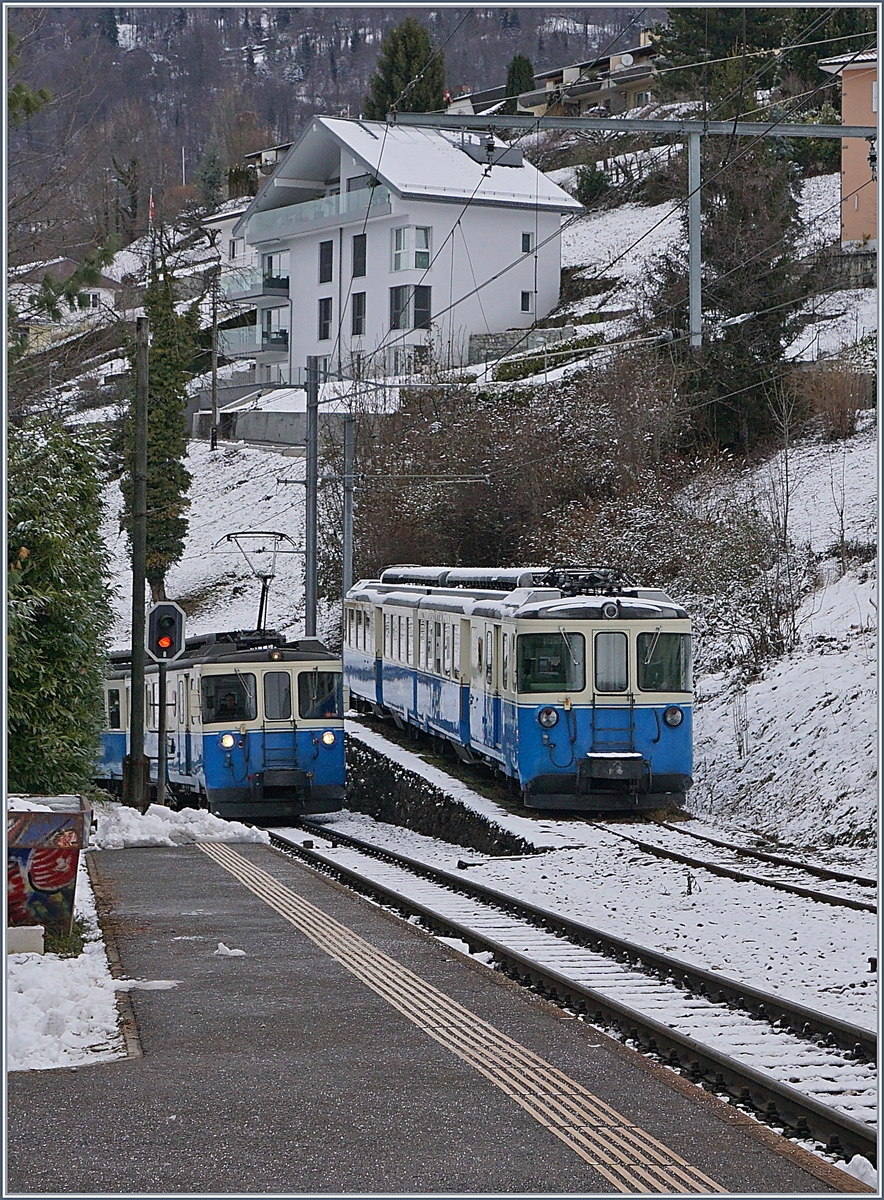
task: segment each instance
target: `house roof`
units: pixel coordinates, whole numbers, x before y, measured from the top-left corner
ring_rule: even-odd
[[[488,136],[430,127],[388,125],[384,122],[339,118],[316,117],[263,185],[235,232],[241,227],[251,213],[277,208],[312,198],[339,183],[339,150],[344,148],[364,167],[365,172],[402,198],[571,212],[581,211],[582,205],[500,139],[493,139],[492,166],[489,172],[483,147]]]
[[[855,67],[862,67],[866,68],[877,65],[877,49],[871,49],[857,53],[849,53],[817,61],[819,68],[827,73],[836,74],[841,74],[843,70]]]
[[[14,283],[40,283],[46,275],[56,282],[63,282],[71,277],[81,264],[68,257],[61,257],[54,260],[33,264],[21,270],[15,274]],[[82,291],[92,288],[99,288],[111,290],[119,290],[121,286],[119,282],[101,273],[96,284],[81,284]]]

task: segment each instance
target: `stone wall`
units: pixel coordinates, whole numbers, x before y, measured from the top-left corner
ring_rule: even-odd
[[[516,348],[519,352],[535,350],[564,341],[572,339],[575,335],[575,327],[565,326],[564,327],[533,330],[529,333],[523,330],[511,330],[494,334],[472,334],[469,339],[468,360],[470,365],[481,363],[499,358],[511,352]]]

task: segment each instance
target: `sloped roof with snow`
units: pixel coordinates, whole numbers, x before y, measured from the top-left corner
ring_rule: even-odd
[[[844,70],[853,67],[867,67],[877,65],[877,49],[871,49],[858,53],[849,53],[821,60],[817,64],[820,69],[831,74],[839,74]]]
[[[488,137],[433,127],[401,126],[355,119],[316,117],[263,185],[243,220],[254,212],[281,207],[319,194],[337,171],[341,147],[363,165],[366,171],[398,197],[414,199],[570,212],[582,211],[581,204],[501,140],[493,139],[490,170],[483,148]],[[470,155],[467,145],[472,145],[479,158]]]

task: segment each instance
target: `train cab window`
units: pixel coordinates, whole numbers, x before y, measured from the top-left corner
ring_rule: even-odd
[[[118,729],[122,728],[121,717],[121,710],[120,689],[108,689],[107,696],[107,705],[108,729]]]
[[[652,633],[640,633],[637,639],[638,685],[641,690],[667,692],[687,692],[691,690],[691,635],[684,633],[661,633],[659,629]]]
[[[238,672],[234,674],[202,676],[202,716],[205,724],[229,724],[234,721],[255,720],[257,710],[256,701],[256,682],[254,674]]]
[[[520,693],[531,693],[556,691],[582,691],[585,685],[585,639],[581,633],[568,633],[567,638],[561,633],[548,633],[522,634],[517,638],[517,688]]]
[[[289,671],[265,672],[263,684],[264,688],[264,715],[267,720],[290,720],[292,715],[291,678]]]
[[[628,669],[627,656],[628,650],[627,635],[622,632],[606,632],[596,634],[594,643],[595,649],[595,687],[598,692],[621,692],[626,690],[628,685]]]
[[[298,677],[298,692],[299,712],[301,719],[316,719],[339,718],[343,716],[343,698],[342,673],[313,670],[301,672]]]

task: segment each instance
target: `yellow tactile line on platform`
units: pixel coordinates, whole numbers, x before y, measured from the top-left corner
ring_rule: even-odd
[[[237,853],[226,844],[202,843],[198,847],[312,941],[441,1045],[478,1070],[622,1193],[722,1193],[726,1190],[556,1068],[445,995]]]

